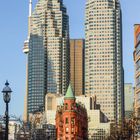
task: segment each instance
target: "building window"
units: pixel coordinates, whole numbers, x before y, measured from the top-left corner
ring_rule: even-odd
[[[69,132],[69,128],[66,128],[66,134],[70,133]]]
[[[137,36],[137,42],[139,42],[140,40],[140,32]]]
[[[52,110],[52,97],[48,97],[47,102],[47,108],[48,110]]]
[[[75,122],[75,118],[71,118],[71,124],[73,124],[74,126]]]
[[[92,110],[92,98],[90,96],[90,110]]]
[[[74,102],[71,106],[71,110],[75,109],[74,108]]]
[[[74,128],[72,128],[71,133],[74,134]]]
[[[139,44],[136,49],[136,54],[139,55],[140,53],[140,44]]]
[[[68,110],[68,104],[66,102],[65,106],[65,110]]]
[[[65,123],[68,124],[69,122],[68,118],[67,117]]]

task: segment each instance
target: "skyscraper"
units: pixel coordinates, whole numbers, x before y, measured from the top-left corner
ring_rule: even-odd
[[[124,115],[124,108],[123,77],[122,54],[122,21],[120,4],[119,0],[87,0],[86,5],[86,15],[85,30],[86,34],[85,45],[85,94],[96,94],[97,98],[97,103],[101,105],[101,109],[105,114],[111,122],[118,122],[122,120]]]
[[[134,57],[135,73],[135,113],[136,117],[139,117],[140,115],[140,72],[139,74],[140,68],[140,24],[135,24],[134,27],[134,44],[135,42],[134,46],[135,44],[134,49]]]
[[[44,105],[45,101],[45,94],[49,93],[58,94],[65,94],[69,83],[69,22],[67,12],[65,7],[63,4],[63,0],[55,1],[57,0],[39,0],[36,5],[34,10],[31,15],[29,19],[30,29],[28,40],[29,51],[28,56],[28,80],[27,84],[28,90],[27,89],[28,94],[27,99],[27,114],[28,114],[36,110],[40,106]]]
[[[71,39],[70,42],[70,79],[73,90],[75,94],[75,96],[78,96],[84,94],[84,54],[85,40],[83,39]]]

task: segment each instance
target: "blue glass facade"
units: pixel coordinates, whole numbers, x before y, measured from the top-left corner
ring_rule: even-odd
[[[35,35],[31,35],[30,39],[29,48],[28,63],[28,113],[30,113],[34,111],[40,107],[38,106],[44,105],[45,99],[46,88],[45,85],[45,76],[46,78],[45,69],[45,49],[43,45],[43,37],[42,37]]]

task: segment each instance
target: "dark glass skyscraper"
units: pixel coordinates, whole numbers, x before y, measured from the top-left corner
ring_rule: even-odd
[[[46,78],[45,65],[45,49],[43,45],[43,36],[31,35],[29,43],[29,48],[28,63],[28,111],[31,112],[37,109],[39,106],[44,104],[44,101],[46,89],[45,76]]]

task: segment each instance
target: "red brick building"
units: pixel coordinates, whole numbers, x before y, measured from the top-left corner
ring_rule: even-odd
[[[56,114],[56,132],[57,140],[87,140],[88,134],[88,128],[87,113],[85,107],[81,104],[80,103],[76,103],[76,99],[73,93],[71,86],[69,86],[69,87],[66,94],[64,98],[64,102],[63,106],[58,106]]]

